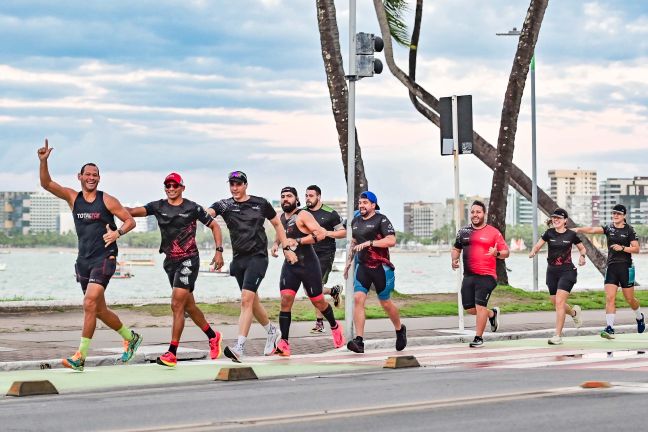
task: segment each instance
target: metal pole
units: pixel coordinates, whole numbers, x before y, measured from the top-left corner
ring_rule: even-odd
[[[348,153],[347,166],[347,247],[348,249],[352,243],[352,222],[354,214],[355,202],[355,127],[355,87],[356,65],[356,0],[349,0],[349,63],[348,98],[348,140],[347,149]],[[345,335],[347,340],[352,340],[354,336],[353,313],[354,309],[353,290],[355,265],[353,265],[346,280],[345,289]]]
[[[455,195],[454,199],[455,205],[454,214],[456,233],[459,233],[461,225],[461,208],[459,188],[459,149],[458,126],[457,96],[453,94],[452,99],[453,145],[454,167],[454,183]],[[459,331],[464,331],[464,315],[462,303],[461,287],[462,281],[462,270],[461,259],[459,262],[459,267],[456,271],[456,281],[458,312],[458,325]]]
[[[531,61],[531,107],[532,129],[532,203],[533,243],[534,246],[538,241],[538,202],[537,179],[536,148],[536,110],[535,87],[535,54]],[[533,258],[533,290],[538,292],[538,257],[536,254]]]

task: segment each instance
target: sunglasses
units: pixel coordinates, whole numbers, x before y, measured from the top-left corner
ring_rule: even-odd
[[[612,211],[612,215],[622,215],[620,216],[624,215],[624,213],[615,211]]]
[[[244,173],[243,173],[239,171],[234,171],[229,174],[229,178],[241,178],[245,177]]]
[[[167,183],[164,185],[166,189],[178,189],[182,187],[182,186],[176,183]]]

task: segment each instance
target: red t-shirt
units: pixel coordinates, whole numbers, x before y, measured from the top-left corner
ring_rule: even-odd
[[[495,228],[487,224],[483,228],[477,229],[470,225],[459,230],[456,239],[454,247],[463,251],[464,275],[490,275],[497,279],[496,266],[496,257],[488,254],[489,248],[496,247],[498,251],[508,250],[505,240],[499,231]]]

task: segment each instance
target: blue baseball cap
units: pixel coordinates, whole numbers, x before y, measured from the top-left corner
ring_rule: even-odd
[[[360,198],[363,198],[368,200],[376,205],[376,210],[379,210],[380,208],[377,197],[374,193],[369,191],[365,191],[360,194]]]

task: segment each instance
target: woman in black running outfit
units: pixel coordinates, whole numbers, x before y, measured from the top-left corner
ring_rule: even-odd
[[[555,305],[556,315],[556,328],[555,335],[547,341],[550,345],[562,344],[562,332],[565,320],[565,315],[571,316],[577,329],[582,325],[581,310],[579,305],[570,306],[567,302],[570,292],[577,280],[577,271],[572,261],[572,246],[575,245],[578,249],[580,254],[578,266],[585,266],[585,248],[575,232],[566,228],[568,214],[564,209],[558,208],[552,213],[549,227],[534,246],[529,254],[530,258],[534,257],[546,242],[548,246],[546,283],[549,290],[551,302]]]

